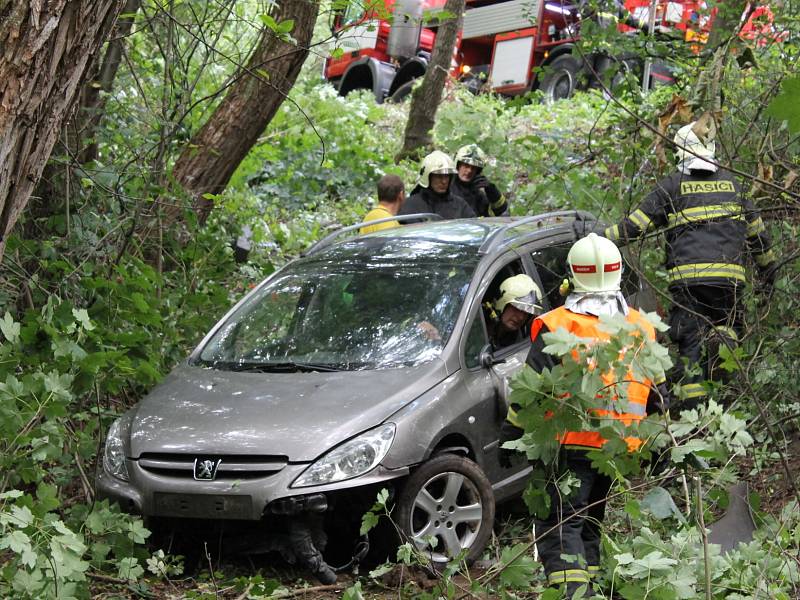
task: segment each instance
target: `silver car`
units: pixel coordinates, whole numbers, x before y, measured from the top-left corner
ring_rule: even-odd
[[[531,217],[425,222],[347,238],[350,227],[322,242],[266,279],[216,324],[184,363],[110,427],[97,484],[100,495],[118,502],[124,509],[149,517],[271,523],[284,528],[293,552],[324,581],[333,577],[321,554],[326,533],[357,532],[360,519],[383,487],[391,492],[393,521],[421,548],[428,548],[435,562],[458,556],[478,557],[490,538],[496,504],[521,493],[531,469],[523,457],[502,455],[499,429],[507,412],[507,380],[524,365],[530,340],[522,329],[514,342],[499,348],[489,338],[492,300],[498,296],[500,283],[509,276],[527,272],[544,290],[544,311],[561,304],[558,288],[566,272],[566,254],[575,237],[575,222],[595,221],[591,214],[573,211]],[[633,270],[628,268],[624,279],[630,303],[652,309],[653,297],[641,288]]]

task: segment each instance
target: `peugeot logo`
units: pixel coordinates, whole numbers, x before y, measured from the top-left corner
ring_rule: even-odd
[[[215,479],[216,473],[218,468],[221,463],[221,459],[196,458],[194,462],[194,467],[193,471],[194,479],[200,481],[211,481]]]

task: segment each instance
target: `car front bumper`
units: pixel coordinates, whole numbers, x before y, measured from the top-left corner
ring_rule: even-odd
[[[399,478],[408,474],[409,468],[389,469],[379,466],[362,476],[328,485],[303,488],[289,488],[290,484],[307,468],[308,464],[288,465],[280,471],[265,477],[250,479],[232,480],[200,481],[185,477],[174,477],[154,474],[139,467],[138,461],[128,459],[127,464],[130,480],[126,482],[112,476],[102,470],[96,480],[97,496],[117,503],[124,511],[149,517],[167,517],[213,519],[261,520],[270,504],[281,507],[279,512],[284,512],[287,506],[293,506],[302,511],[305,506],[311,511],[320,506],[319,495],[344,490],[349,490]]]

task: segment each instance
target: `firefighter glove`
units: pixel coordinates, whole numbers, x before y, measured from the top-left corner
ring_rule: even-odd
[[[647,415],[656,414],[664,414],[669,410],[671,403],[671,392],[667,386],[666,382],[657,385],[655,390],[652,390],[648,397],[646,408]]]

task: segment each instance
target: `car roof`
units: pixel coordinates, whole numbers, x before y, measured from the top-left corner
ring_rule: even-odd
[[[332,246],[341,246],[345,244],[351,247],[362,244],[366,247],[373,247],[376,241],[420,242],[473,247],[481,255],[493,254],[540,237],[546,237],[566,229],[576,220],[587,221],[597,221],[593,214],[583,211],[560,211],[525,217],[501,217],[446,220],[430,220],[420,223],[407,224],[400,227],[393,227],[354,237],[344,238],[348,233],[357,233],[363,224],[342,228],[324,238],[305,253],[306,256],[316,254]],[[407,215],[418,218],[422,215]]]

